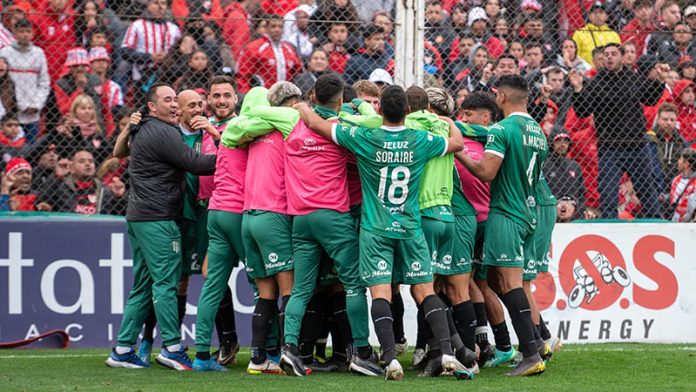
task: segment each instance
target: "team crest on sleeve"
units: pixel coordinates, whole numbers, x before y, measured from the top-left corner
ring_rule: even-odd
[[[489,134],[487,138],[487,142],[490,143],[492,143],[494,141],[495,137],[495,135],[491,134]]]

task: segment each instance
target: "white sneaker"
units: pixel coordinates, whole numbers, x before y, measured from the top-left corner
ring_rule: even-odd
[[[560,338],[556,337],[552,337],[544,341],[547,345],[548,344],[551,349],[552,352],[558,352],[562,350],[563,344]]]
[[[403,369],[401,365],[397,359],[393,359],[387,366],[385,369],[385,380],[402,380],[404,377],[404,373]]]
[[[408,342],[404,337],[404,339],[403,343],[396,343],[395,346],[395,351],[397,356],[401,355],[406,352],[407,352],[408,348]]]
[[[255,364],[250,361],[247,369],[247,373],[252,375],[265,374],[284,374],[282,370],[278,364],[274,362],[267,359],[267,360],[260,364]]]
[[[473,379],[474,375],[472,371],[464,366],[462,363],[457,360],[455,356],[442,354],[442,368],[444,373],[449,373],[455,375],[456,378],[460,380],[469,380]]]
[[[412,363],[413,367],[417,367],[425,360],[426,356],[426,352],[422,349],[416,349],[414,352],[412,359]]]

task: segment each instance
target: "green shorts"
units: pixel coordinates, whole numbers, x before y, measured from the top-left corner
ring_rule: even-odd
[[[484,265],[489,266],[502,267],[521,268],[525,267],[525,260],[529,259],[534,261],[534,241],[533,232],[506,216],[495,212],[490,212],[486,225],[484,247]]]
[[[207,228],[207,215],[208,211],[206,207],[197,205],[195,209],[197,220],[182,219],[177,222],[181,235],[182,253],[182,275],[201,274],[202,265],[207,251],[209,238]]]
[[[253,279],[269,277],[281,272],[293,270],[292,227],[292,216],[273,212],[256,210],[244,211],[242,222],[242,239],[245,251],[245,267],[247,275]]]
[[[552,205],[548,206],[540,206],[539,215],[539,222],[537,228],[538,235],[535,242],[537,255],[541,262],[539,268],[539,272],[548,272],[549,266],[549,262],[551,261],[550,252],[553,230],[555,225],[557,214],[556,206]]]
[[[474,280],[487,280],[487,267],[483,265],[483,247],[485,235],[486,220],[477,222],[476,227],[475,238],[475,242],[473,254],[473,261],[472,270],[474,274]]]
[[[450,265],[447,271],[441,272],[434,267],[435,273],[445,275],[452,275],[470,273],[472,269],[473,256],[476,236],[477,225],[475,216],[455,216],[455,238],[452,255],[454,263]]]
[[[455,235],[455,223],[438,220],[425,217],[421,217],[421,225],[431,258],[432,268],[433,274],[447,275],[451,275],[453,257],[452,257]]]
[[[378,235],[361,229],[359,242],[360,256],[360,272],[362,280],[367,287],[383,284],[401,283],[410,285],[431,282],[433,277],[431,260],[425,239],[422,234],[410,239],[394,239]]]
[[[362,207],[362,203],[358,204],[357,204],[350,207],[350,214],[354,222],[357,231],[361,230],[360,229],[361,217]]]

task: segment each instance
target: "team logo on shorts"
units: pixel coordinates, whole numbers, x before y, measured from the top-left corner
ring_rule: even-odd
[[[421,267],[421,263],[416,261],[411,264],[411,269],[414,271],[420,271],[422,266]]]
[[[393,222],[392,223],[392,227],[399,228],[401,226],[399,222],[395,221]]]
[[[443,258],[443,260],[444,264],[448,265],[451,264],[452,261],[452,257],[449,255],[445,255]]]
[[[278,260],[278,255],[275,253],[270,253],[268,257],[268,260],[273,263],[277,262]]]
[[[387,269],[387,264],[385,260],[380,260],[377,264],[378,269],[383,271]]]

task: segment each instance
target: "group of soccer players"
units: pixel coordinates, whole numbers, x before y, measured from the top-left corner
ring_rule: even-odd
[[[207,101],[213,116],[210,124],[196,123],[204,153],[217,149],[215,177],[193,184],[200,200],[207,201],[207,237],[206,278],[198,305],[195,360],[157,361],[179,370],[224,371],[238,350],[236,336],[225,338],[225,331],[234,330],[228,281],[232,270],[241,259],[256,295],[252,323],[250,374],[279,373],[302,377],[314,371],[346,369],[359,374],[397,380],[404,378],[403,368],[396,356],[405,349],[402,324],[403,304],[397,305],[400,284],[408,285],[418,309],[418,337],[413,363],[426,376],[452,375],[458,379],[472,379],[481,366],[499,366],[512,361],[511,376],[541,374],[552,351],[561,347],[559,341],[549,335],[532,295],[531,282],[539,271],[546,271],[555,214],[555,201],[540,171],[549,149],[541,128],[527,113],[528,86],[521,76],[500,77],[495,97],[475,92],[463,102],[464,122],[451,120],[455,102],[444,90],[391,86],[382,91],[378,110],[360,98],[344,102],[345,83],[336,74],[318,77],[306,103],[298,87],[288,82],[278,82],[269,89],[254,87],[245,97],[238,116],[232,110],[236,102],[233,80],[216,78],[212,81]],[[313,354],[319,347],[327,312],[333,323],[334,363],[317,363]],[[129,347],[116,347],[106,364],[116,367],[148,367],[150,350],[141,346],[141,358],[126,357]],[[519,356],[511,344],[500,300],[506,306],[519,342]],[[190,97],[184,100],[192,109],[182,106],[182,92],[179,97],[181,116],[194,123],[199,110]],[[222,345],[216,357],[209,352],[213,326],[217,326]],[[373,352],[368,340],[370,315],[380,346],[379,355]],[[495,337],[495,348],[488,342],[487,325],[490,321]],[[370,290],[371,311],[365,291]],[[491,125],[502,113],[504,119]]]

